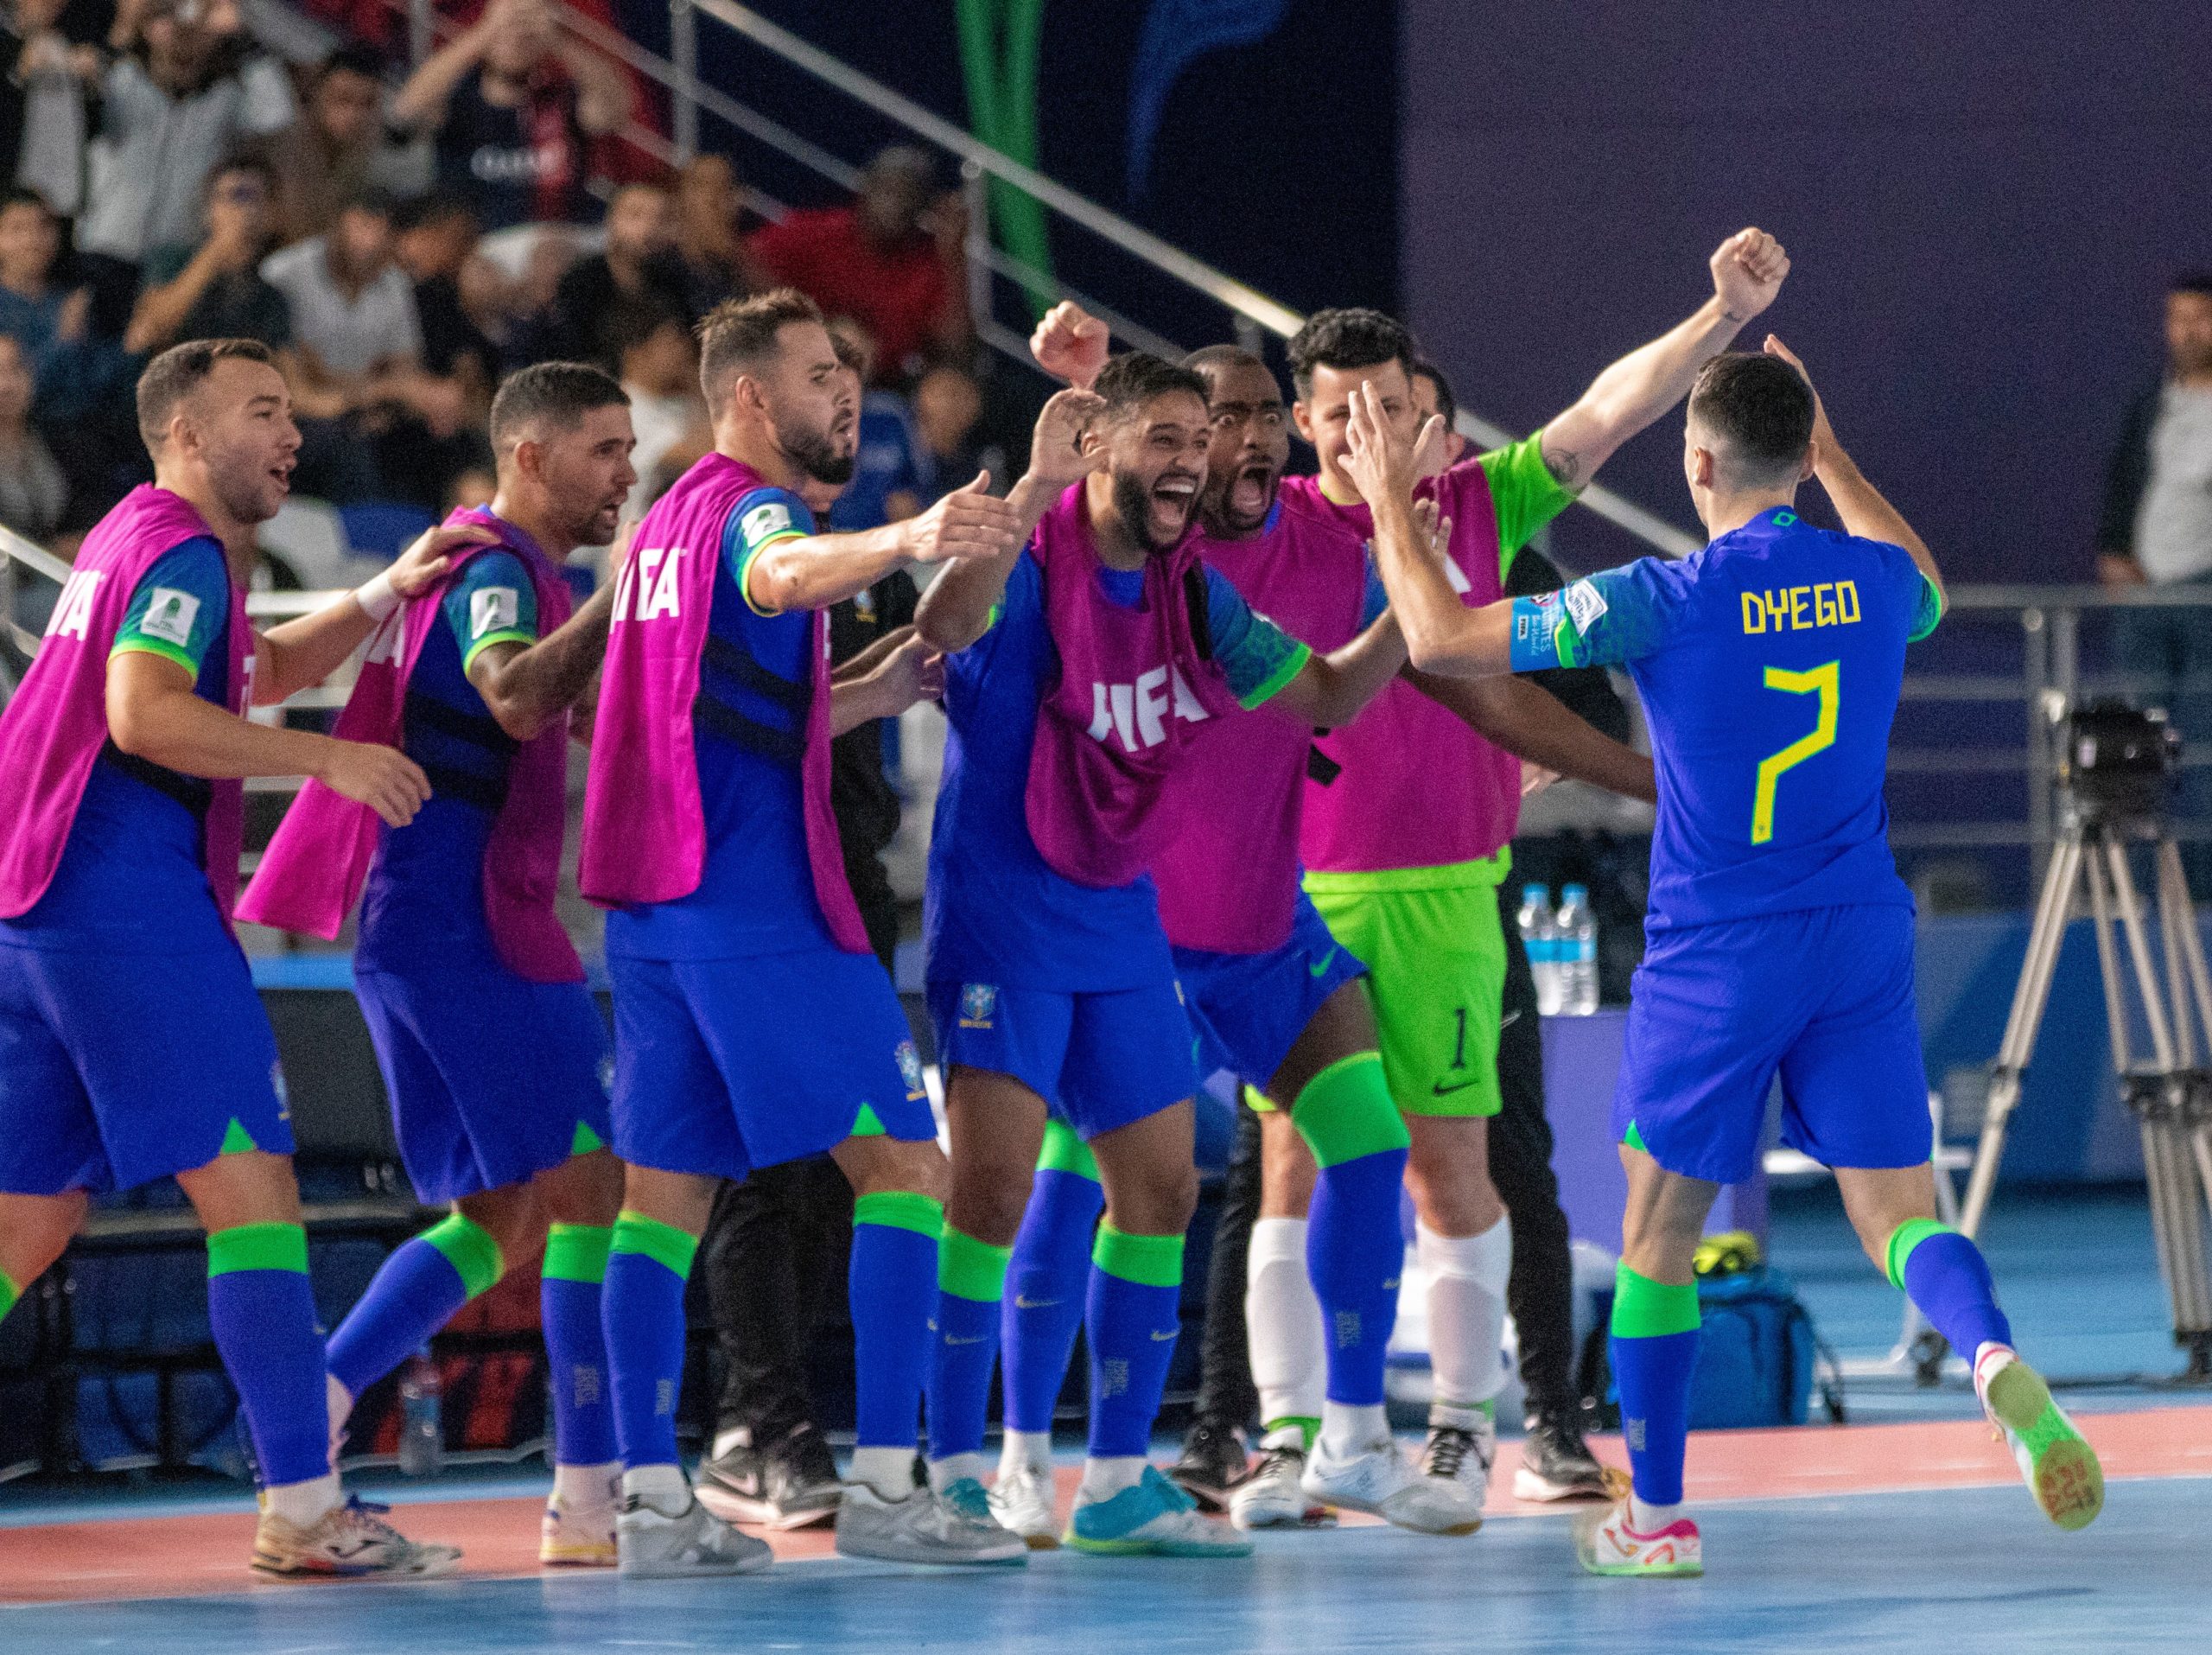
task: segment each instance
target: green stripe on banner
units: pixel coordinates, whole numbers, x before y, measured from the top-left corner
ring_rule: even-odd
[[[947,1223],[941,1232],[938,1271],[939,1290],[979,1302],[995,1302],[1001,1296],[1012,1250],[1010,1246],[997,1246],[967,1235]]]
[[[477,1297],[497,1283],[505,1272],[505,1261],[499,1243],[487,1231],[461,1213],[454,1213],[422,1234],[422,1239],[444,1255],[459,1276],[470,1299]]]
[[[936,1240],[944,1233],[944,1204],[935,1199],[913,1191],[879,1191],[861,1196],[855,1200],[853,1220],[855,1225],[870,1224],[907,1230]]]
[[[611,1252],[640,1255],[655,1259],[679,1278],[688,1279],[698,1244],[697,1239],[680,1229],[632,1210],[620,1212],[612,1234]]]
[[[1611,1321],[1611,1333],[1624,1337],[1661,1337],[1697,1330],[1700,1321],[1698,1292],[1695,1283],[1666,1284],[1644,1277],[1623,1263],[1617,1269],[1616,1293]]]
[[[1900,1291],[1905,1288],[1904,1270],[1911,1252],[1923,1241],[1934,1235],[1955,1232],[1952,1226],[1925,1218],[1905,1221],[1891,1234],[1886,1250],[1886,1267],[1889,1279]]]
[[[1332,1167],[1373,1155],[1408,1149],[1409,1136],[1402,1114],[1390,1094],[1379,1053],[1367,1050],[1340,1059],[1315,1075],[1300,1092],[1292,1110],[1293,1124],[1308,1143],[1319,1167]]]
[[[541,1273],[543,1277],[592,1284],[603,1282],[613,1239],[613,1227],[556,1223],[550,1227]]]
[[[1037,1165],[1038,1171],[1055,1171],[1074,1174],[1096,1182],[1101,1180],[1095,1157],[1073,1129],[1058,1119],[1048,1119]]]
[[[1138,1284],[1154,1287],[1179,1287],[1182,1280],[1184,1239],[1183,1235],[1157,1236],[1134,1235],[1121,1232],[1109,1224],[1101,1224],[1094,1247],[1093,1264],[1105,1274]]]
[[[253,1270],[286,1270],[303,1275],[308,1274],[308,1248],[304,1229],[300,1224],[273,1222],[241,1225],[210,1233],[207,1238],[208,1276]]]

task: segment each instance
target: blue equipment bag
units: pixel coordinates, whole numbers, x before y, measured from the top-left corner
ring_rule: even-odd
[[[1817,1364],[1823,1355],[1834,1368],[1789,1278],[1770,1269],[1759,1267],[1700,1278],[1700,1338],[1692,1384],[1689,1425],[1693,1431],[1803,1424],[1808,1417]],[[1829,1379],[1821,1384],[1825,1408],[1832,1419],[1843,1418],[1840,1384]]]

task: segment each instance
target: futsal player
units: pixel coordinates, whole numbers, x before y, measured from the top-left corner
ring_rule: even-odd
[[[431,779],[432,798],[405,827],[379,827],[364,808],[310,781],[273,837],[238,911],[251,920],[333,938],[361,900],[354,982],[392,1107],[400,1154],[418,1198],[452,1207],[448,1216],[392,1253],[329,1340],[329,1406],[334,1437],[356,1399],[518,1262],[543,1257],[541,1310],[554,1402],[555,1486],[543,1520],[540,1559],[549,1564],[613,1565],[618,1472],[601,1323],[601,1288],[621,1191],[622,1170],[607,1149],[607,1030],[554,904],[563,849],[570,708],[600,666],[612,607],[611,584],[575,612],[561,568],[573,551],[609,544],[635,477],[628,397],[609,375],[585,365],[550,361],[521,370],[501,385],[489,413],[499,488],[486,509],[454,511],[446,527],[469,535],[442,579],[393,613],[378,630],[338,730],[400,746]]]
[[[1149,869],[1177,832],[1166,789],[1212,724],[1265,704],[1301,730],[1351,718],[1400,667],[1402,657],[1387,620],[1325,659],[1252,611],[1228,581],[1201,562],[1193,512],[1205,479],[1211,417],[1198,374],[1140,352],[1106,363],[1080,455],[1039,451],[1014,497],[1038,527],[1024,549],[951,569],[925,595],[916,623],[925,641],[945,650],[949,741],[933,842],[925,920],[931,1007],[945,1064],[953,1172],[930,1403],[931,1480],[963,1499],[980,1500],[985,1405],[1010,1257],[1050,1111],[1095,1157],[1105,1198],[1084,1299],[1092,1370],[1090,1449],[1065,1543],[1094,1552],[1243,1556],[1249,1544],[1199,1519],[1188,1496],[1147,1463],[1150,1434],[1177,1332],[1183,1240],[1192,1207],[1192,1043]],[[1394,1124],[1356,1073],[1321,1111],[1344,1121],[1345,1159],[1370,1157],[1395,1182]],[[1356,1309],[1388,1321],[1370,1246]],[[1039,1489],[1024,1531],[1049,1541],[1048,1509]],[[1059,494],[1046,480],[1063,468],[1078,479]]]
[[[896,713],[874,678],[830,688],[825,610],[903,563],[989,557],[1019,545],[1015,507],[984,493],[981,477],[912,519],[861,533],[820,535],[798,492],[807,476],[841,484],[853,467],[858,408],[817,308],[794,290],[780,290],[721,307],[701,325],[702,379],[716,443],[650,511],[635,532],[617,577],[587,790],[581,888],[610,911],[606,944],[615,1005],[614,1149],[628,1167],[605,1282],[603,1313],[624,1494],[617,1548],[625,1573],[652,1575],[733,1573],[765,1565],[768,1551],[695,1501],[677,1457],[674,1415],[685,1355],[683,1288],[721,1178],[828,1151],[856,1192],[850,1283],[858,1390],[857,1443],[836,1521],[836,1546],[849,1555],[919,1563],[1016,1562],[1025,1548],[989,1518],[914,1488],[912,1474],[946,1181],[919,1061],[887,976],[874,957],[843,868],[830,801],[830,737],[845,724]]]
[[[275,1039],[227,920],[238,873],[245,776],[308,775],[397,828],[412,820],[432,791],[420,766],[393,748],[249,722],[245,713],[322,680],[397,606],[435,584],[465,535],[442,529],[423,537],[385,573],[328,608],[256,634],[244,610],[257,528],[283,506],[300,442],[285,381],[260,343],[216,340],[181,345],[153,359],[137,384],[137,416],[156,480],[131,492],[86,537],[30,670],[0,717],[0,772],[9,781],[0,819],[0,1314],[62,1252],[84,1217],[89,1196],[174,1175],[207,1229],[211,1335],[241,1402],[264,1484],[251,1566],[277,1579],[437,1575],[454,1567],[456,1549],[408,1542],[370,1507],[345,1499],[331,1462],[323,1362]]]
[[[1416,1257],[1429,1281],[1427,1308],[1434,1390],[1424,1464],[1427,1473],[1485,1491],[1497,1441],[1493,1400],[1504,1384],[1501,1342],[1512,1245],[1508,1219],[1490,1174],[1486,1127],[1503,1103],[1497,1070],[1505,957],[1497,887],[1506,875],[1521,791],[1521,761],[1431,698],[1398,684],[1364,718],[1316,743],[1330,767],[1309,781],[1301,841],[1306,888],[1333,933],[1368,966],[1385,1073],[1411,1131],[1408,1181],[1416,1211]],[[1529,438],[1456,464],[1422,486],[1454,531],[1439,576],[1471,608],[1498,598],[1510,557],[1568,503],[1613,451],[1681,399],[1698,366],[1772,300],[1789,267],[1786,255],[1770,236],[1749,229],[1728,239],[1710,259],[1713,296],[1676,328],[1606,367],[1578,400]],[[1313,315],[1290,342],[1299,430],[1317,448],[1319,475],[1285,481],[1284,495],[1334,514],[1366,538],[1372,518],[1347,467],[1346,426],[1355,391],[1371,385],[1386,417],[1408,438],[1415,429],[1412,336],[1399,324],[1373,310],[1326,310]],[[1580,731],[1588,729],[1532,684],[1515,686],[1535,716]],[[1648,773],[1622,763],[1604,786],[1649,797]],[[1324,1454],[1306,1467],[1308,1493],[1325,1491],[1334,1463]],[[1514,751],[1554,771],[1567,768],[1522,738]]]
[[[1796,360],[1770,335],[1764,353],[1719,354],[1701,367],[1689,397],[1683,467],[1709,544],[1679,564],[1649,558],[1572,584],[1560,595],[1465,608],[1429,559],[1411,516],[1417,443],[1363,386],[1347,418],[1348,463],[1376,506],[1376,557],[1416,659],[1432,671],[1477,675],[1586,663],[1625,665],[1641,691],[1661,775],[1645,960],[1637,972],[1613,1117],[1630,1186],[1611,1334],[1634,1486],[1628,1499],[1577,1524],[1576,1552],[1584,1568],[1604,1575],[1700,1574],[1700,1534],[1682,1510],[1682,1465],[1700,1312],[1692,1257],[1717,1187],[1753,1172],[1770,1085],[1783,1085],[1783,1141],[1832,1168],[1861,1245],[1972,1365],[1976,1392],[2043,1510],[2063,1529],[2082,1528],[2101,1509],[2102,1478],[2094,1454],[2015,1351],[1985,1262],[1973,1243],[1936,1219],[1914,985],[1912,902],[1886,845],[1882,780],[1908,643],[1933,631],[1944,607],[1941,576],[1929,549],[1843,451]],[[1846,532],[1816,530],[1796,514],[1797,487],[1817,476]]]

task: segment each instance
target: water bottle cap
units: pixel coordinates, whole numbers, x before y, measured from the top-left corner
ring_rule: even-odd
[[[1588,895],[1587,887],[1579,883],[1569,883],[1562,888],[1562,901],[1586,900]]]
[[[1538,883],[1529,883],[1523,886],[1522,895],[1524,903],[1548,902],[1549,899],[1549,891],[1547,886]]]

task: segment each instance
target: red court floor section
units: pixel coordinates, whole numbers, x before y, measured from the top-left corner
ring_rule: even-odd
[[[2018,1474],[1986,1426],[1977,1422],[1941,1422],[1700,1434],[1691,1441],[1686,1493],[1692,1502],[1810,1498],[2003,1484]],[[245,1566],[251,1539],[251,1514],[240,1512],[0,1529],[0,1603],[141,1599],[239,1591],[311,1592],[314,1587],[257,1583]],[[2081,1416],[2079,1423],[2099,1451],[2109,1480],[2212,1475],[2212,1405]],[[536,1572],[537,1502],[512,1499],[410,1503],[397,1513],[410,1536],[462,1545],[465,1575],[490,1577]],[[1557,1513],[1560,1508],[1516,1501],[1510,1494],[1519,1445],[1502,1444],[1490,1507],[1493,1518]],[[833,1550],[827,1530],[767,1536],[782,1559],[822,1558]],[[1077,1474],[1071,1467],[1061,1477],[1064,1508]],[[1600,1444],[1608,1459],[1623,1459],[1617,1439]]]

